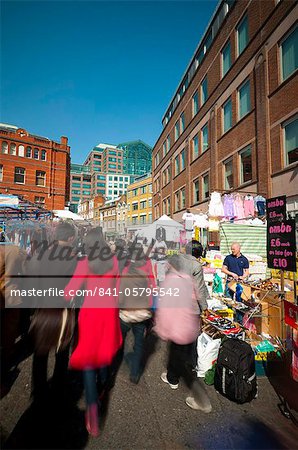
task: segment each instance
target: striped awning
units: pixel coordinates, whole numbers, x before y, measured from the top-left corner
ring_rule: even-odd
[[[222,223],[220,226],[220,250],[223,255],[230,254],[230,247],[233,242],[239,242],[241,245],[241,251],[244,255],[246,254],[254,254],[259,255],[266,258],[266,236],[267,226],[239,225],[228,223]]]

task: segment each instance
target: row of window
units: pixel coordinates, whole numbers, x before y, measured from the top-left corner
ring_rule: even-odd
[[[5,154],[9,154],[15,156],[31,158],[38,160],[46,161],[46,157],[47,153],[44,149],[40,150],[37,148],[33,148],[32,150],[32,147],[28,146],[26,148],[22,145],[17,146],[15,143],[10,143],[10,146],[7,141],[2,141],[2,153]]]
[[[135,211],[141,209],[146,209],[147,207],[147,200],[142,200],[139,202],[133,202],[132,205],[132,210]],[[152,198],[151,198],[149,199],[148,200],[148,207],[152,207]],[[128,204],[128,210],[130,210],[130,204]]]
[[[284,81],[296,71],[298,67],[298,24],[290,31],[280,43],[280,65],[281,69],[280,80]],[[237,91],[237,120],[239,120],[247,114],[251,109],[251,101],[250,82],[248,80],[240,86]],[[193,94],[192,101],[192,118],[198,113],[200,108],[206,101],[208,97],[208,81],[207,76],[202,80],[199,89]],[[237,50],[237,57],[241,54],[247,46],[249,41],[248,20],[246,15],[236,28]],[[231,44],[230,39],[221,50],[221,74],[223,78],[230,69],[232,65]],[[225,133],[232,126],[232,105],[229,101],[224,105],[223,120],[223,129]],[[175,143],[185,129],[185,116],[183,111],[174,126],[174,139]],[[164,157],[169,152],[171,145],[170,134],[162,144],[162,153]],[[159,153],[155,156],[155,169],[158,165],[160,160]]]
[[[179,102],[183,96],[187,88],[194,76],[198,68],[202,63],[204,59],[206,54],[219,30],[224,19],[234,2],[234,0],[226,0],[221,6],[213,20],[213,22],[208,33],[206,35],[200,46],[194,59],[188,70],[186,75],[182,82],[181,86],[178,91],[163,121],[164,126],[168,123],[174,112]]]
[[[147,193],[145,192],[152,193],[152,184],[149,184],[149,185],[138,187],[140,188],[136,188],[128,192],[128,197],[134,197],[143,194]]]
[[[21,167],[15,167],[14,174],[14,183],[23,184],[25,184],[26,169]],[[38,170],[36,170],[35,175],[35,184],[38,186],[42,186],[43,188],[46,184],[46,172]],[[4,171],[2,163],[0,166],[0,182],[2,182],[3,181]]]

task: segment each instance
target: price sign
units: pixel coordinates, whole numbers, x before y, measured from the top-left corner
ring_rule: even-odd
[[[266,200],[266,207],[267,219],[268,221],[285,220],[286,218],[286,196],[284,195],[282,196],[281,196],[269,199]]]
[[[267,225],[267,254],[268,266],[269,268],[278,269],[294,272],[296,272],[296,250],[295,227],[295,220],[282,220],[284,221],[268,222]]]

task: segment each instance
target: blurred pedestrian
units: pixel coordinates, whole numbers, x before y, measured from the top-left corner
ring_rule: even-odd
[[[110,366],[122,343],[118,306],[117,285],[119,274],[119,268],[117,258],[112,253],[110,248],[95,228],[88,232],[84,241],[85,252],[87,256],[79,262],[73,276],[65,290],[65,298],[70,301],[78,290],[86,290],[89,295],[85,295],[84,302],[79,313],[79,326],[78,343],[70,359],[70,368],[83,371],[83,375],[87,407],[85,419],[88,432],[95,437],[99,434],[98,413],[98,405],[99,395],[97,389],[97,382],[100,375],[99,369]]]
[[[149,319],[153,316],[151,310],[153,303],[153,289],[157,289],[155,278],[151,261],[144,253],[142,244],[136,243],[131,250],[128,262],[122,272],[119,293],[119,300],[121,327],[124,342],[129,331],[132,330],[134,337],[134,347],[133,352],[128,360],[130,368],[130,381],[135,384],[138,384],[142,371],[142,362],[144,346],[144,341]]]
[[[76,235],[76,230],[72,225],[66,222],[60,222],[56,227],[54,236],[55,241],[48,245],[36,248],[33,257],[26,264],[26,289],[33,287],[47,293],[41,297],[27,297],[27,307],[36,309],[31,322],[30,333],[33,339],[34,351],[32,373],[32,394],[34,399],[42,401],[48,398],[48,382],[47,378],[49,353],[53,348],[55,351],[55,364],[51,384],[55,393],[59,395],[65,392],[65,388],[69,357],[69,350],[74,328],[75,321],[74,312],[66,308],[67,304],[64,299],[58,292],[63,290],[74,272],[77,262],[76,255],[72,245]]]
[[[154,329],[160,338],[169,341],[169,349],[167,371],[161,374],[161,378],[163,382],[168,384],[172,389],[178,389],[180,378],[183,377],[192,392],[192,396],[186,397],[186,404],[194,409],[199,409],[205,412],[210,412],[212,408],[208,397],[202,385],[199,385],[192,368],[192,356],[193,346],[200,332],[200,321],[196,304],[197,298],[196,287],[191,276],[185,272],[184,257],[181,255],[174,255],[168,259],[169,269],[163,282],[160,289],[160,296],[156,313],[156,324]]]

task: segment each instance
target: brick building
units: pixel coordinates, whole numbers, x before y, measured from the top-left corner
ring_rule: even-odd
[[[0,124],[0,194],[22,195],[26,199],[42,206],[50,210],[60,210],[67,206],[69,201],[70,179],[70,150],[67,137],[61,137],[60,144],[45,137],[37,136],[29,133],[25,130],[12,125]]]
[[[210,194],[214,190],[231,192],[236,191],[258,193],[268,197],[284,194],[288,196],[289,210],[298,211],[297,183],[298,109],[298,81],[297,77],[298,59],[298,4],[293,0],[225,0],[219,3],[201,40],[163,117],[163,130],[153,149],[153,163],[154,219],[165,213],[179,220],[187,207],[197,210],[206,211]]]

